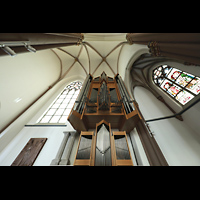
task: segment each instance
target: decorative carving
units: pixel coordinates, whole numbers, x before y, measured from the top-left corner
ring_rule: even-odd
[[[158,46],[158,42],[154,41],[152,41],[148,43],[149,52],[154,56],[161,56],[159,44]]]
[[[78,40],[77,44],[79,47],[80,43],[81,45],[84,38],[84,34],[82,33],[81,32],[80,37]]]
[[[132,38],[132,34],[131,36],[132,33],[127,33],[126,38],[129,44],[132,45],[134,42]]]

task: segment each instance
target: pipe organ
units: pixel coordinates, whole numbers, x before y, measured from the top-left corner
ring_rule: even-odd
[[[120,75],[116,74],[114,78],[109,77],[103,72],[100,76],[95,78],[90,73],[86,78],[79,94],[68,118],[69,121],[74,128],[80,135],[78,146],[74,163],[74,165],[105,166],[128,165],[133,165],[126,137],[126,133],[128,133],[134,128],[141,117],[134,100],[132,100]],[[120,131],[112,131],[112,129],[116,129]]]

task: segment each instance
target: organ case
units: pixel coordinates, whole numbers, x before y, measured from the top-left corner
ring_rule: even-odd
[[[116,74],[114,78],[108,77],[104,71],[100,76],[95,78],[90,74],[86,78],[83,84],[82,88],[71,112],[68,118],[69,122],[72,124],[73,128],[79,132],[83,131],[87,131],[89,129],[96,129],[96,124],[103,120],[104,120],[111,124],[112,128],[116,128],[122,131],[130,132],[136,125],[140,117],[135,101],[131,98],[122,79],[119,74]]]

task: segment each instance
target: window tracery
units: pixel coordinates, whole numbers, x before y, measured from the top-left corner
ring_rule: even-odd
[[[68,115],[69,115],[72,108],[79,93],[82,86],[82,83],[79,81],[74,81],[65,87],[64,89],[53,102],[50,106],[40,118],[37,123],[43,123],[41,124],[51,123],[49,124],[56,123],[66,123]]]
[[[182,105],[184,105],[187,103],[200,93],[200,78],[196,76],[172,67],[168,65],[162,65],[153,70],[153,79],[154,83],[169,95]]]

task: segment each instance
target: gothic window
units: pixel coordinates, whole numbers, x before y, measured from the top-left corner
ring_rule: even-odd
[[[200,78],[196,76],[180,70],[172,67],[168,65],[162,65],[153,70],[153,79],[154,83],[169,95],[182,105],[184,105],[187,103],[200,93]]]
[[[60,93],[47,110],[43,114],[39,119],[37,123],[43,123],[41,124],[51,123],[49,124],[58,123],[62,123],[60,124],[66,123],[68,117],[78,95],[82,86],[82,83],[79,81],[74,81],[65,87],[63,91]]]

